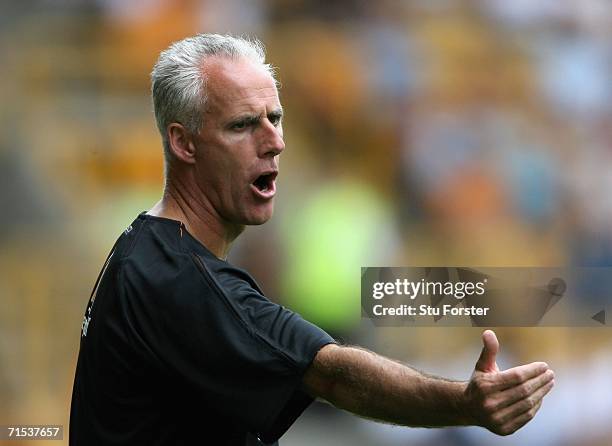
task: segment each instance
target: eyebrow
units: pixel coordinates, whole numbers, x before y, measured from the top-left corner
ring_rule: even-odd
[[[262,115],[260,114],[253,114],[247,112],[240,114],[229,120],[229,126],[239,123],[243,122],[248,124],[252,124],[256,123],[261,119]],[[284,114],[281,106],[271,111],[266,115],[267,117],[282,118]]]
[[[284,114],[282,107],[278,107],[280,108],[275,109],[268,113],[268,116],[274,116],[272,117],[282,118]]]

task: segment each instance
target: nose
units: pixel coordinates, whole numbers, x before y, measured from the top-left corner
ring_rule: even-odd
[[[283,138],[282,128],[281,124],[273,125],[268,119],[264,119],[262,125],[262,129],[261,152],[263,157],[273,157],[279,155],[284,150],[285,146]]]

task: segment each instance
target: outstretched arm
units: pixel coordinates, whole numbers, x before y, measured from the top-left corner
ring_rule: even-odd
[[[542,399],[554,385],[554,374],[545,363],[537,362],[502,371],[497,366],[495,359],[499,346],[496,336],[492,331],[488,330],[483,333],[484,348],[469,382],[458,382],[428,375],[412,368],[363,349],[330,345],[323,347],[304,376],[305,389],[312,395],[326,400],[335,406],[364,417],[401,425],[411,426],[434,427],[460,425],[480,425],[500,435],[509,435],[531,420],[541,405]]]

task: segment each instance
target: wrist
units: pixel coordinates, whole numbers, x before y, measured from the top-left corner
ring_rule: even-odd
[[[457,415],[457,425],[469,426],[478,424],[476,419],[473,414],[471,399],[468,388],[469,382],[465,381],[463,382],[457,382],[456,385],[455,412]]]

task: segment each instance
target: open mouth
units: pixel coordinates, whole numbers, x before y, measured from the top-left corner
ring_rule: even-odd
[[[279,172],[271,172],[264,174],[260,175],[252,184],[255,190],[263,197],[268,198],[274,195],[275,191],[275,180]]]

